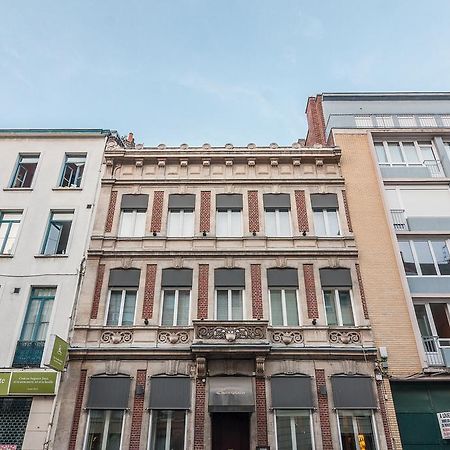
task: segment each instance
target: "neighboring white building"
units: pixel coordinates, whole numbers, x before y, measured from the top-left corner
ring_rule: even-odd
[[[100,178],[104,148],[108,137],[116,134],[106,130],[0,130],[0,327],[1,331],[0,354],[0,444],[17,445],[17,449],[43,449],[48,438],[53,414],[54,395],[32,395],[25,392],[41,391],[43,384],[35,381],[35,388],[21,382],[9,373],[21,372],[21,377],[37,372],[49,379],[47,385],[48,392],[57,392],[59,373],[53,386],[51,382],[55,372],[43,366],[43,355],[47,349],[51,333],[67,339],[73,309],[82,272],[81,268],[92,226]]]

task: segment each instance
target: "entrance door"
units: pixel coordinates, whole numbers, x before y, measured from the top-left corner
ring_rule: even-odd
[[[212,450],[249,450],[250,445],[249,440],[249,429],[250,415],[246,413],[212,413]]]

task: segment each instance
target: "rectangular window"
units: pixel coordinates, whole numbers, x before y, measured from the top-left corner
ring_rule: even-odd
[[[32,289],[19,341],[17,344],[13,365],[14,367],[33,366],[40,366],[43,351],[46,338],[56,291],[55,287],[36,287]]]
[[[299,326],[299,319],[297,295],[297,291],[293,289],[270,289],[271,315],[271,324],[274,326]]]
[[[123,424],[124,412],[123,410],[97,410],[93,409],[89,411],[88,426],[84,448],[84,450],[119,450],[121,447]]]
[[[416,275],[423,276],[441,276],[450,275],[450,253],[446,241],[436,240],[413,240],[409,241],[399,241],[399,246],[406,276]]]
[[[276,430],[277,450],[313,450],[314,446],[311,414],[309,410],[277,410],[275,415],[276,423]]]
[[[167,235],[170,237],[188,237],[194,235],[194,209],[169,209]]]
[[[12,254],[18,234],[20,223],[22,216],[22,212],[18,212],[0,211],[0,253],[5,255]]]
[[[68,187],[72,188],[76,187],[80,187],[84,169],[86,160],[86,155],[84,154],[76,155],[78,154],[66,154],[60,184],[61,187]]]
[[[218,209],[216,213],[216,237],[229,237],[242,236],[242,210],[224,209]]]
[[[265,218],[266,234],[267,236],[276,237],[291,236],[290,215],[290,209],[265,209]]]
[[[53,211],[51,213],[42,251],[41,253],[47,255],[66,254],[69,236],[73,218],[73,212],[65,211]]]
[[[146,210],[138,210],[122,209],[120,218],[119,233],[118,232],[119,237],[139,237],[144,236],[145,232],[146,214]]]
[[[134,324],[136,303],[137,291],[128,289],[119,289],[110,289],[109,296],[108,312],[107,314],[106,325],[117,326],[130,326]]]
[[[20,155],[15,169],[14,174],[10,187],[13,188],[30,188],[34,177],[39,158],[38,154],[34,155]]]
[[[243,294],[242,290],[232,289],[216,289],[216,319],[225,321],[232,320],[243,320],[244,316],[243,307]]]
[[[355,323],[353,314],[351,293],[349,290],[329,289],[323,290],[327,323],[328,325],[349,326],[354,326]]]
[[[186,412],[183,410],[153,410],[151,416],[151,433],[149,450],[185,450],[186,418]]]
[[[338,419],[341,442],[341,450],[348,450],[363,449],[368,450],[377,450],[376,439],[373,421],[373,415],[371,411],[361,410],[338,410]]]
[[[185,326],[189,324],[190,300],[190,290],[167,289],[163,291],[163,303],[161,324],[167,326]]]
[[[340,236],[340,229],[338,215],[338,211],[335,209],[328,208],[330,209],[313,209],[315,231],[317,236]]]

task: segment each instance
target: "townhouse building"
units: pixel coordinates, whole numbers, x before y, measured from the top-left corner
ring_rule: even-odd
[[[106,140],[112,133],[106,130],[0,130],[0,137],[0,279],[0,448],[43,450],[49,441],[60,377],[58,372],[45,366],[46,356],[54,342],[53,334],[67,341],[73,308],[84,267],[83,259],[92,227],[102,165],[102,158]]]
[[[289,147],[271,146],[223,147],[146,147],[110,139],[105,149],[105,166],[71,343],[68,368],[63,375],[57,404],[58,420],[52,448],[61,450],[136,449],[261,449],[385,449],[392,445],[386,387],[377,355],[367,301],[366,276],[361,267],[342,167],[342,155],[339,147],[296,143]]]
[[[450,93],[375,93],[369,94],[325,93],[309,98],[306,110],[309,126],[307,144],[338,145],[342,151],[342,172],[346,181],[348,201],[354,234],[358,245],[361,270],[365,282],[367,307],[376,345],[381,348],[386,384],[389,404],[393,398],[396,419],[404,449],[447,449],[450,436],[445,433],[445,417],[450,417],[450,325],[450,257],[449,253],[450,219]],[[388,408],[394,436],[398,436],[395,423],[394,411]]]

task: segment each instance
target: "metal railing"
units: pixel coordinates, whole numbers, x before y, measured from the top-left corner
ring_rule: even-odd
[[[408,226],[405,215],[405,210],[403,209],[390,209],[392,221],[395,231],[401,231],[408,230]]]
[[[423,165],[427,167],[430,173],[431,177],[443,177],[444,175],[442,167],[441,162],[436,160],[423,160]]]
[[[39,367],[41,363],[45,342],[46,341],[18,341],[14,358],[12,366],[15,367]]]
[[[438,336],[423,336],[422,338],[427,361],[430,366],[443,366],[445,365],[441,350],[440,344],[440,340]]]

